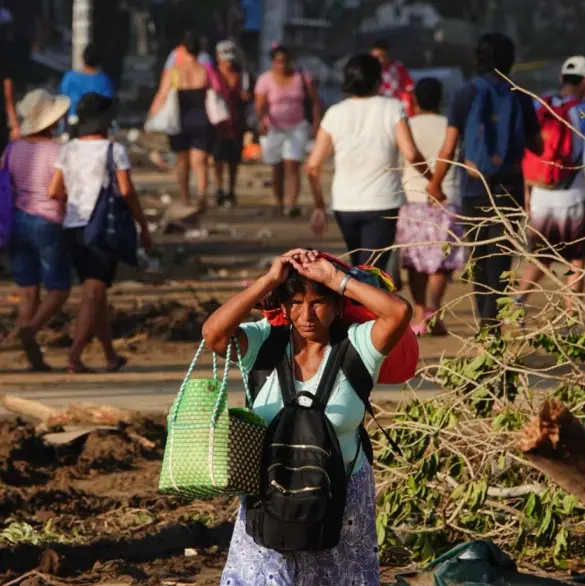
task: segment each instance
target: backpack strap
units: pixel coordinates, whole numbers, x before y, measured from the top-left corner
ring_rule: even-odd
[[[285,353],[284,358],[278,364],[276,369],[284,407],[285,406],[292,402],[296,396],[296,390],[294,380],[293,370],[291,366],[291,363],[287,358]]]
[[[370,395],[375,383],[353,344],[349,344],[342,367],[344,374],[356,393],[362,401],[367,412],[372,418],[396,453],[402,456],[402,452],[397,444],[380,424],[377,419],[370,401]],[[362,424],[360,432],[365,453],[371,464],[373,461],[373,451],[370,439],[366,429]]]
[[[342,368],[348,348],[351,344],[346,336],[333,344],[332,348],[315,394],[314,402],[324,410],[330,398],[339,373]]]
[[[290,337],[290,328],[285,326],[273,326],[268,337],[261,347],[253,367],[248,377],[251,399],[254,401],[268,378],[275,369],[279,363],[286,359],[286,350]],[[251,408],[253,406],[247,405]]]

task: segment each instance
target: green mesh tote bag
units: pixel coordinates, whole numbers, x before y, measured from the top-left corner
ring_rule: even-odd
[[[248,409],[228,408],[227,394],[228,376],[232,347],[235,346],[248,402],[251,406],[247,375],[243,369],[239,345],[234,338],[228,347],[222,380],[217,377],[217,356],[213,356],[213,379],[191,379],[191,375],[204,346],[204,340],[200,344],[168,416],[168,433],[159,485],[160,492],[173,495],[200,499],[221,496],[241,496],[257,494],[259,490],[260,476],[260,464],[265,428],[264,421]]]

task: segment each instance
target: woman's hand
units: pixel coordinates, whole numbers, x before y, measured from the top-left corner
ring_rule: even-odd
[[[141,246],[147,254],[151,254],[153,247],[153,243],[151,235],[147,226],[141,228],[140,235],[140,242]]]
[[[437,202],[442,202],[447,199],[442,190],[440,186],[432,182],[430,182],[427,187],[427,192],[430,198],[431,198]],[[431,200],[430,203],[434,203]]]
[[[276,258],[267,274],[268,279],[273,287],[277,287],[287,279],[291,268],[298,270],[302,268],[302,263],[314,260],[319,256],[313,251],[309,251],[299,248],[293,249]]]
[[[299,273],[306,278],[318,283],[320,283],[336,291],[340,280],[340,271],[329,261],[324,258],[320,257],[318,251],[313,250],[311,251],[304,251],[304,254],[297,256],[294,260],[294,266]]]
[[[291,268],[291,260],[283,256],[281,256],[276,258],[273,262],[271,267],[267,274],[267,276],[272,286],[276,287],[284,282],[287,278]]]
[[[316,236],[322,236],[327,230],[327,216],[325,210],[322,208],[316,208],[313,213],[311,218],[310,225],[311,229]]]

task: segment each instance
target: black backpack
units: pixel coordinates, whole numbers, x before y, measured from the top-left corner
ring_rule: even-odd
[[[350,469],[346,469],[338,439],[325,411],[340,369],[363,401],[367,411],[374,415],[368,396],[373,386],[373,380],[347,336],[347,330],[339,328],[332,334],[332,348],[315,395],[307,392],[295,393],[292,366],[286,355],[286,350],[290,337],[290,327],[273,327],[269,337],[263,345],[250,376],[250,388],[254,399],[269,375],[276,369],[283,400],[284,407],[271,423],[266,432],[261,465],[260,496],[246,498],[247,517],[246,530],[258,545],[281,552],[318,551],[334,548],[339,543],[346,500],[347,485],[362,446],[370,462],[373,458],[372,447],[363,423],[360,429],[361,441]],[[308,399],[308,407],[298,401],[304,396]],[[383,429],[390,443],[396,446]]]

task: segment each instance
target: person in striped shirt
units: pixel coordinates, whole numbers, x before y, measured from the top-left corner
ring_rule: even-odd
[[[52,178],[54,165],[59,155],[60,147],[53,137],[53,131],[58,123],[66,114],[70,106],[70,100],[62,96],[53,96],[44,90],[39,89],[28,93],[18,105],[18,111],[23,120],[20,129],[21,138],[8,144],[2,156],[3,167],[9,172],[14,190],[15,206],[13,221],[10,254],[13,277],[20,288],[21,301],[18,311],[18,322],[20,339],[31,367],[35,371],[45,371],[50,370],[36,341],[36,334],[60,309],[68,298],[71,282],[71,271],[67,249],[63,239],[62,226],[65,210],[64,204],[49,198],[49,184]],[[41,302],[40,295],[41,284],[48,292]]]

